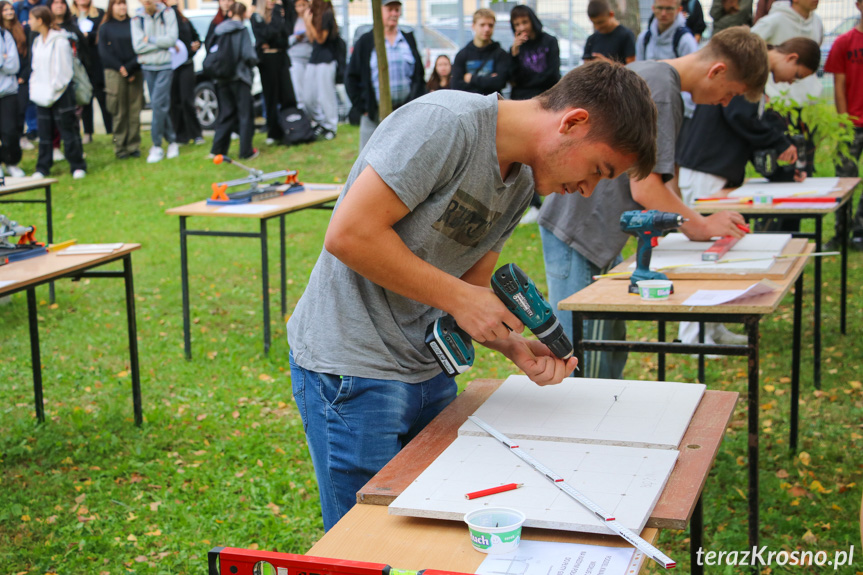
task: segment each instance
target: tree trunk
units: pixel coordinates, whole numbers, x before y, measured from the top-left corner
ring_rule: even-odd
[[[639,0],[610,0],[611,7],[620,23],[633,32],[637,36],[640,32],[640,17]]]
[[[388,63],[386,55],[386,48],[382,20],[382,0],[372,0],[373,26],[373,32],[375,48],[378,63],[380,96],[379,103],[379,120],[382,121],[392,112],[392,104],[390,92],[390,86],[388,70]]]

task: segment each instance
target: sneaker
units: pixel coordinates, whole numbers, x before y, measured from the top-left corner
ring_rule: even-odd
[[[269,138],[269,137],[265,139],[265,144],[269,146],[272,145],[274,145],[276,142],[277,141],[273,138]]]
[[[849,245],[852,250],[860,252],[863,252],[863,237],[853,237],[850,242]]]
[[[717,324],[714,330],[713,337],[715,343],[725,345],[744,345],[748,344],[748,336],[732,332],[723,324]]]
[[[86,171],[82,169],[78,169],[73,172],[72,178],[77,180],[82,179],[86,177]]]
[[[167,159],[171,159],[175,158],[179,156],[179,145],[176,143],[172,143],[168,145],[167,152]]]
[[[22,150],[34,150],[35,148],[34,144],[26,137],[21,137],[20,140],[20,146]]]
[[[45,175],[38,171],[35,171],[30,177],[34,179],[44,179],[45,177]]]
[[[90,134],[84,134],[82,138],[82,144],[88,144],[92,143],[93,139],[92,135]]]
[[[164,151],[159,147],[152,146],[150,150],[147,159],[147,163],[157,163],[161,161],[164,157]]]
[[[245,160],[251,160],[257,158],[260,154],[258,149],[257,148],[253,148],[253,150],[252,154],[244,158],[241,159]]]
[[[232,132],[230,137],[232,141],[233,140],[238,140],[239,138],[239,134],[234,132]]]
[[[133,158],[139,158],[141,157],[141,153],[140,150],[136,150],[130,153],[129,153],[128,157]]]
[[[524,214],[519,223],[519,225],[525,225],[538,223],[537,222],[539,210],[536,206],[531,206]]]
[[[19,178],[27,176],[22,169],[15,165],[7,165],[6,169],[9,175],[13,177]]]
[[[202,137],[198,137],[194,139],[194,144],[197,145],[202,145],[206,143],[206,140]]]
[[[54,162],[58,162],[65,161],[66,158],[62,152],[59,148],[54,148],[53,151],[53,160]]]
[[[211,152],[207,154],[207,159],[211,160],[215,158],[216,156],[216,154],[212,152]]]

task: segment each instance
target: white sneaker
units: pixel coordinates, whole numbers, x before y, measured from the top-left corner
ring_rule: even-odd
[[[728,345],[744,345],[748,344],[748,336],[739,334],[732,332],[723,324],[717,324],[713,336],[716,343]]]
[[[41,179],[45,178],[45,175],[38,171],[35,171],[30,177],[34,179]]]
[[[175,158],[179,156],[179,145],[176,143],[172,143],[168,145],[167,152],[167,159],[171,159]]]
[[[239,138],[239,134],[234,132],[232,132],[231,135],[231,140],[238,140]]]
[[[73,172],[73,179],[82,179],[86,177],[86,171],[82,169],[78,169]]]
[[[54,148],[53,151],[53,160],[54,162],[58,162],[65,161],[66,158],[62,152],[59,148]]]
[[[276,140],[272,138],[266,138],[265,143],[267,145],[272,145],[276,143]]]
[[[532,205],[525,213],[520,220],[519,225],[524,225],[533,224],[537,223],[539,209]]]
[[[152,146],[150,150],[147,159],[147,163],[156,163],[161,161],[164,157],[164,151],[159,147]]]
[[[13,177],[19,178],[27,176],[22,169],[15,165],[7,165],[6,169],[9,175]]]
[[[34,150],[35,148],[34,144],[26,137],[21,137],[20,140],[20,146],[22,150]]]

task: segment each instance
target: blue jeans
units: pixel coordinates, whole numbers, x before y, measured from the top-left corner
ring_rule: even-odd
[[[301,416],[318,484],[325,531],[331,528],[356,504],[356,493],[415,436],[456,397],[457,389],[456,381],[442,374],[423,383],[411,384],[389,380],[380,380],[320,373],[305,369],[295,364],[292,353],[290,359],[293,394]]]
[[[573,339],[572,312],[557,310],[559,302],[590,285],[593,281],[591,276],[605,273],[623,260],[619,254],[606,268],[599,268],[544,227],[540,226],[541,235],[548,288],[548,300],[569,337]],[[584,364],[580,366],[582,376],[592,378],[617,379],[622,378],[628,352],[603,352],[589,351],[584,354]],[[584,339],[619,340],[626,340],[626,326],[623,320],[584,320]]]
[[[170,115],[171,93],[173,74],[172,69],[154,71],[150,70],[143,70],[144,77],[149,91],[152,113],[151,134],[153,146],[161,147],[163,137],[169,144],[177,142]]]

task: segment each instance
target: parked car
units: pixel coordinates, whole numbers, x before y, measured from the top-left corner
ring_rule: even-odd
[[[203,61],[206,55],[203,45],[194,56],[194,67],[196,76],[195,99],[196,114],[203,130],[209,130],[214,129],[219,110],[214,80],[206,76],[203,71]],[[217,9],[184,10],[184,15],[189,19],[203,42],[205,38],[210,24],[217,13]],[[262,113],[263,106],[262,95],[262,88],[258,69],[254,66],[252,92],[256,117]],[[253,45],[255,41],[250,22],[246,19],[246,25]]]

